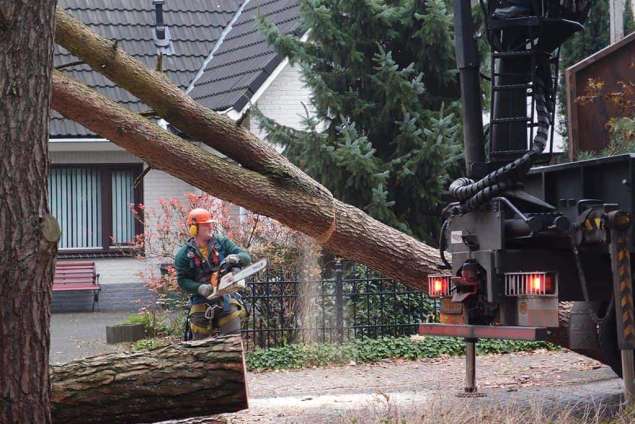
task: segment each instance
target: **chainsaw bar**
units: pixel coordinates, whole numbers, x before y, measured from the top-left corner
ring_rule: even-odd
[[[236,273],[230,273],[222,277],[217,288],[215,288],[214,292],[207,298],[211,300],[223,295],[235,292],[245,288],[246,284],[244,280],[248,277],[259,272],[265,268],[267,264],[267,259],[262,259]]]

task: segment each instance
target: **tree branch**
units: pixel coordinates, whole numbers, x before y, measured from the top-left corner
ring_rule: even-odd
[[[58,71],[53,71],[53,84],[52,107],[64,116],[79,123],[146,161],[152,168],[164,171],[218,197],[279,221],[314,238],[322,245],[336,254],[366,264],[390,277],[416,288],[425,288],[424,280],[427,273],[437,272],[438,254],[435,249],[370,217],[360,210],[337,200],[307,193],[296,185],[282,180],[274,180],[225,160],[184,140],[117,104],[113,101]]]

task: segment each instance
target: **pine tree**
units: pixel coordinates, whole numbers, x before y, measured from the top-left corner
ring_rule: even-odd
[[[610,27],[608,1],[594,1],[591,6],[588,17],[584,25],[585,29],[575,35],[563,45],[561,51],[561,68],[565,69],[579,61],[605,47],[609,44],[609,25]]]
[[[632,4],[631,0],[625,0],[624,21],[624,35],[627,36],[635,30],[635,22],[633,14]]]
[[[361,208],[380,220],[429,242],[437,238],[439,210],[443,189],[447,187],[449,174],[460,169],[460,132],[457,100],[459,96],[452,44],[452,18],[444,0],[411,0],[399,1],[377,0],[301,0],[301,13],[305,28],[310,30],[308,41],[303,43],[297,38],[281,35],[273,24],[261,20],[261,29],[278,52],[300,67],[304,79],[312,94],[302,131],[283,127],[255,112],[270,141],[283,146],[288,157],[332,191],[337,198]]]

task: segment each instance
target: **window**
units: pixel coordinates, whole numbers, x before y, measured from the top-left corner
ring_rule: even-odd
[[[89,165],[67,166],[52,166],[49,176],[49,208],[58,221],[62,230],[62,234],[59,244],[60,251],[93,252],[105,252],[116,253],[121,251],[120,247],[129,245],[137,234],[141,234],[143,230],[141,223],[135,218],[131,210],[131,205],[142,203],[142,186],[133,187],[135,179],[142,171],[141,165]]]

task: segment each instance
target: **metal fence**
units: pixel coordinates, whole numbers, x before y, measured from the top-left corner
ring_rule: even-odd
[[[437,308],[432,299],[421,292],[414,290],[392,280],[385,278],[363,266],[337,261],[329,276],[318,281],[307,281],[291,273],[268,271],[255,280],[248,282],[248,286],[242,295],[250,313],[249,318],[243,322],[243,340],[246,349],[263,348],[298,342],[339,342],[359,337],[397,336],[415,334],[419,323],[433,319]]]

